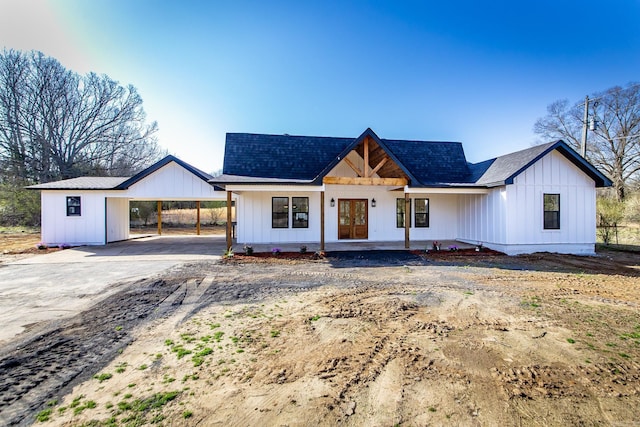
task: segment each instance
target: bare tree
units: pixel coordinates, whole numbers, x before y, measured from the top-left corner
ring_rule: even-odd
[[[613,87],[605,91],[591,95],[590,109],[591,113],[589,120],[594,120],[598,125],[596,129],[588,132],[587,159],[604,172],[612,179],[617,200],[624,200],[626,187],[637,184],[640,178],[640,83],[631,83],[624,87]],[[549,105],[546,116],[537,120],[534,126],[534,132],[542,136],[544,140],[562,139],[578,151],[580,151],[585,105],[584,101],[570,105],[568,100],[560,100]]]
[[[158,159],[162,153],[154,136],[157,131],[157,123],[147,124],[141,98],[133,86],[124,87],[105,75],[89,74],[82,76],[64,68],[58,61],[39,52],[25,53],[13,50],[5,50],[0,53],[0,163],[4,170],[29,182],[44,182],[90,174],[129,175]]]

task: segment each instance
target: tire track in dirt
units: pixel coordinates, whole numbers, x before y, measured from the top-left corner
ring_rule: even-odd
[[[31,416],[49,401],[55,400],[71,390],[74,385],[90,378],[104,365],[117,356],[118,351],[132,342],[131,330],[151,316],[165,315],[180,304],[186,293],[181,287],[182,279],[145,279],[131,284],[121,291],[107,298],[88,310],[61,322],[53,329],[24,341],[0,353],[0,425],[30,425],[33,420]],[[169,298],[172,302],[164,306],[162,310],[155,310]]]

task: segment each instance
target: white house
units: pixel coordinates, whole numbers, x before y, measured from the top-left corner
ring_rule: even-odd
[[[333,242],[404,241],[407,248],[412,240],[455,240],[477,244],[510,254],[544,251],[579,254],[594,254],[596,238],[596,187],[611,186],[611,181],[562,141],[548,143],[476,164],[467,163],[461,143],[380,139],[370,128],[357,138],[341,138],[227,133],[223,175],[209,181],[237,196],[237,243],[319,243],[321,248]]]
[[[41,242],[51,245],[103,245],[107,243],[129,239],[130,217],[129,203],[131,200],[176,201],[184,200],[193,201],[224,200],[227,195],[207,182],[211,176],[172,156],[168,156],[132,177],[82,177],[31,186],[27,188],[41,190]]]
[[[380,139],[370,128],[356,138],[346,138],[228,133],[226,141],[223,175],[213,178],[171,155],[131,178],[80,178],[32,186],[42,191],[42,241],[49,244],[101,244],[129,238],[129,200],[227,200],[229,218],[231,201],[236,200],[237,244],[316,243],[322,249],[334,242],[404,242],[407,249],[412,241],[456,240],[485,246],[509,254],[544,251],[579,254],[594,254],[596,238],[596,187],[611,186],[611,181],[562,141],[541,145],[475,164],[467,163],[461,143]],[[228,220],[227,245],[232,246],[231,224]]]

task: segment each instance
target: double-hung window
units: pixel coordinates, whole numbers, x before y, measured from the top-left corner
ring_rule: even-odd
[[[309,228],[309,197],[292,197],[292,228]]]
[[[289,224],[289,197],[272,197],[272,228],[288,228]]]
[[[416,198],[414,204],[415,202],[415,211],[414,226],[417,227],[425,228],[429,227],[429,199],[425,198]]]
[[[408,215],[405,215],[405,198],[397,198],[396,201],[396,228],[405,228],[405,218],[409,218],[410,222],[411,214],[411,204],[409,204],[409,211]]]
[[[544,229],[560,229],[560,194],[544,194],[543,206],[544,212]]]

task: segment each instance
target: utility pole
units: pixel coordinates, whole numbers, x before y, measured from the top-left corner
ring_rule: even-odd
[[[587,141],[588,124],[589,104],[589,98],[587,95],[585,98],[585,103],[583,123],[582,144],[581,149],[581,153],[582,157],[586,159]]]

